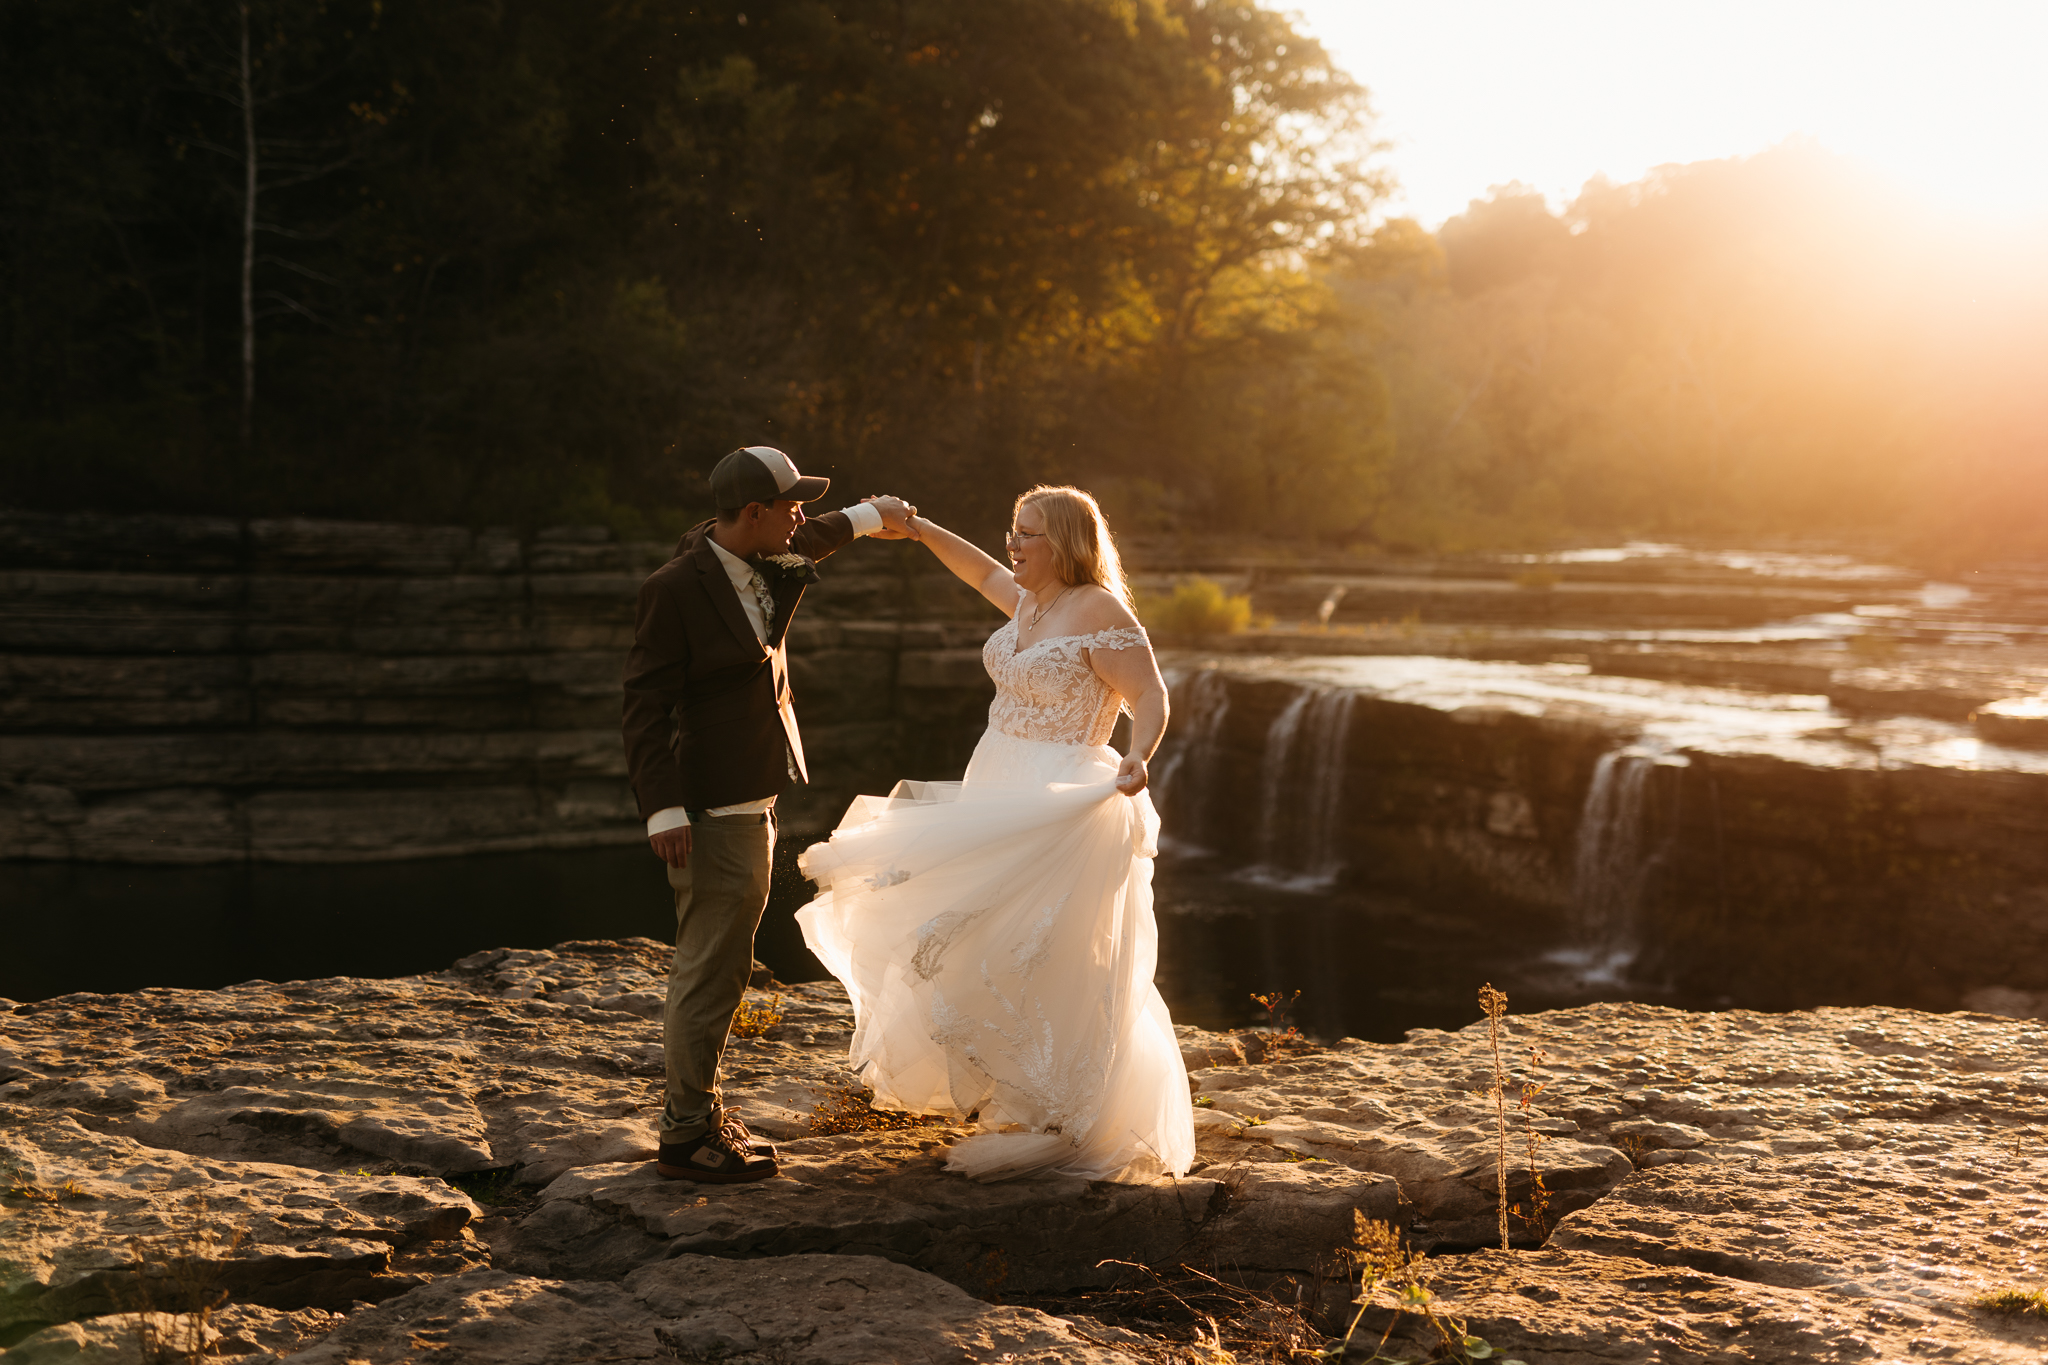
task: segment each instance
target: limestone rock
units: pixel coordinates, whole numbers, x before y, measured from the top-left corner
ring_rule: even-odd
[[[1639,1365],[1747,1361],[1782,1363],[1946,1359],[1980,1365],[2036,1365],[2042,1352],[2040,1331],[1974,1310],[1932,1310],[1923,1302],[1855,1298],[1760,1284],[1731,1277],[1574,1250],[1548,1249],[1521,1253],[1490,1251],[1434,1264],[1438,1311],[1455,1317],[1499,1354],[1539,1365]],[[1359,1344],[1371,1345],[1392,1324],[1393,1355],[1408,1354],[1435,1344],[1437,1338],[1415,1314],[1396,1315],[1383,1296],[1365,1315],[1346,1361],[1364,1361]]]
[[[1398,1194],[1393,1181],[1329,1166],[1279,1165],[1143,1184],[1094,1183],[1054,1174],[985,1185],[943,1172],[945,1149],[964,1130],[934,1127],[811,1138],[780,1145],[782,1175],[759,1184],[724,1188],[663,1180],[648,1166],[578,1168],[549,1185],[532,1215],[492,1236],[500,1265],[534,1275],[565,1276],[600,1265],[609,1273],[682,1252],[738,1257],[819,1252],[886,1255],[967,1287],[985,1287],[996,1264],[1002,1288],[1028,1293],[1112,1282],[1122,1272],[1096,1264],[1110,1258],[1148,1262],[1223,1254],[1244,1271],[1305,1271],[1350,1233],[1354,1208],[1377,1220],[1395,1218]]]
[[[874,1257],[797,1255],[741,1262],[687,1255],[641,1269],[618,1284],[541,1280],[490,1270],[444,1279],[354,1316],[321,1344],[286,1358],[292,1365],[395,1365],[433,1351],[477,1365],[503,1361],[714,1360],[753,1365],[799,1360],[809,1365],[892,1365],[909,1360],[1026,1365],[1121,1365],[1132,1357],[1082,1341],[1068,1323],[1033,1310],[992,1306],[918,1271]]]
[[[1986,1287],[2039,1285],[2038,1226],[2048,1195],[2039,1117],[2048,1105],[2048,1026],[2036,1020],[1887,1009],[1697,1013],[1620,1003],[1507,1018],[1510,1088],[1541,1086],[1526,1113],[1509,1104],[1509,1200],[1527,1205],[1531,1140],[1549,1204],[1511,1229],[1522,1252],[1468,1251],[1497,1241],[1498,1143],[1487,1030],[1417,1030],[1395,1045],[1178,1030],[1196,1092],[1199,1165],[1182,1181],[1118,1186],[1044,1177],[984,1186],[942,1172],[945,1124],[829,1136],[808,1133],[819,1100],[858,1086],[845,1061],[851,1020],[843,993],[828,982],[748,992],[757,1035],[732,1041],[722,1084],[758,1130],[783,1140],[784,1176],[752,1187],[702,1187],[659,1181],[648,1168],[662,1073],[658,1028],[633,1002],[658,991],[667,946],[633,939],[480,952],[438,975],[0,1002],[0,1181],[1,1257],[24,1268],[0,1283],[0,1340],[44,1322],[35,1351],[115,1350],[127,1287],[157,1289],[136,1249],[192,1230],[202,1191],[213,1238],[198,1263],[232,1293],[211,1324],[229,1355],[396,1361],[442,1343],[483,1361],[537,1342],[560,1358],[668,1359],[719,1349],[764,1362],[794,1356],[805,1333],[829,1359],[884,1359],[866,1321],[943,1359],[1074,1359],[1121,1334],[981,1305],[967,1293],[1018,1297],[1102,1286],[1102,1259],[1231,1265],[1249,1281],[1311,1283],[1358,1215],[1402,1225],[1426,1249],[1444,1307],[1530,1365],[1661,1360],[2039,1359],[2032,1331],[1970,1306]],[[817,1286],[860,1266],[860,1309]],[[501,1202],[482,1219],[437,1173]],[[1046,1301],[1081,1319],[1089,1299]]]
[[[617,545],[603,528],[550,528],[523,543],[509,532],[289,519],[245,522],[0,513],[0,857],[185,863],[378,859],[616,845],[646,837],[625,781],[618,733],[619,665],[631,641],[633,603],[642,577],[667,559],[669,546]],[[935,755],[956,769],[984,725],[988,683],[976,657],[905,693],[896,662],[903,650],[938,656],[986,637],[991,609],[970,594],[921,585],[917,562],[867,543],[809,594],[792,668],[821,770],[877,790],[903,771],[927,771]],[[936,623],[841,636],[834,613],[895,617],[909,610],[980,623],[960,633]],[[814,810],[796,793],[785,826],[830,828],[852,791]],[[914,696],[915,724],[898,711]]]
[[[1838,1297],[1964,1308],[1969,1298],[1996,1285],[2030,1282],[2040,1274],[2038,1235],[2031,1212],[2048,1203],[2048,1160],[1984,1141],[1952,1140],[1939,1151],[1919,1154],[1855,1150],[1668,1165],[1640,1173],[1600,1203],[1565,1218],[1551,1238],[1551,1247],[1628,1257],[1653,1264],[1686,1267],[1743,1281],[1799,1289],[1823,1289]]]
[[[389,1297],[415,1282],[391,1273],[394,1248],[459,1237],[478,1209],[468,1198],[438,1182],[399,1176],[338,1176],[277,1165],[201,1159],[90,1131],[70,1116],[0,1104],[0,1167],[10,1172],[0,1233],[0,1329],[26,1322],[56,1322],[128,1309],[190,1310],[222,1289],[239,1299],[286,1310]]]
[[[9,1365],[147,1365],[219,1351],[223,1344],[222,1334],[198,1313],[122,1312],[80,1321],[62,1323],[33,1333],[3,1353]]]
[[[94,1127],[158,1147],[200,1155],[340,1171],[377,1163],[448,1174],[510,1169],[528,1183],[543,1184],[578,1164],[639,1159],[654,1150],[662,1063],[658,1017],[667,946],[642,939],[537,952],[500,949],[472,955],[443,978],[250,984],[223,991],[152,991],[133,996],[72,996],[25,1005],[0,1023],[0,1082],[22,1087],[6,1097],[41,1108],[91,1116]],[[756,1009],[780,1008],[783,1023],[757,1038],[734,1040],[726,1072],[728,1093],[769,1136],[802,1136],[819,1097],[858,1084],[842,1062],[849,1022],[842,994],[807,986],[751,994]],[[91,1057],[77,1054],[68,1041],[86,1034],[97,1040]]]

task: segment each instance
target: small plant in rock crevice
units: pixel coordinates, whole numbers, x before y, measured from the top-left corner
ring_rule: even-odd
[[[1316,1046],[1288,1017],[1304,992],[1297,990],[1291,993],[1275,990],[1263,993],[1251,993],[1249,998],[1266,1012],[1266,1026],[1252,1031],[1260,1047],[1260,1055],[1250,1059],[1256,1061],[1293,1049],[1312,1049]]]
[[[68,1201],[92,1200],[94,1196],[70,1178],[54,1186],[38,1185],[30,1175],[18,1169],[9,1172],[8,1181],[0,1197],[31,1202],[40,1202],[60,1205]]]
[[[1428,1359],[1462,1365],[1493,1359],[1497,1352],[1488,1342],[1467,1332],[1466,1323],[1438,1311],[1433,1291],[1428,1287],[1426,1262],[1405,1242],[1399,1230],[1387,1222],[1367,1218],[1354,1209],[1352,1237],[1338,1251],[1339,1257],[1355,1268],[1359,1278],[1358,1309],[1340,1343],[1323,1357],[1330,1361],[1344,1361],[1357,1328],[1379,1292],[1385,1291],[1393,1300],[1389,1324],[1363,1365],[1420,1365],[1414,1358],[1389,1356],[1385,1350],[1403,1316],[1419,1317],[1438,1339]],[[1499,1365],[1524,1365],[1521,1361],[1502,1359]]]
[[[769,1004],[758,1007],[743,999],[735,1011],[730,1026],[731,1036],[739,1038],[759,1037],[780,1026],[785,1017],[781,1009],[783,996],[777,993]]]
[[[1265,993],[1252,993],[1250,999],[1264,1009],[1268,1018],[1268,1030],[1277,1033],[1294,1031],[1293,1025],[1289,1023],[1288,1016],[1303,993],[1298,989],[1290,994],[1276,990]]]
[[[2021,1316],[2048,1319],[2048,1292],[2010,1287],[1988,1292],[1972,1300],[1973,1306],[2006,1316]]]

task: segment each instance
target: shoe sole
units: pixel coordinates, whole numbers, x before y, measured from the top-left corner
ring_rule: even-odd
[[[744,1168],[738,1172],[728,1173],[712,1172],[670,1165],[656,1161],[655,1166],[656,1172],[661,1178],[699,1183],[732,1184],[753,1182],[774,1177],[779,1173],[779,1167],[769,1164],[764,1168]]]

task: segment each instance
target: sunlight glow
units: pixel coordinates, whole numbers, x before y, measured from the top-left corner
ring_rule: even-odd
[[[1519,179],[1563,205],[1596,172],[1616,182],[1634,181],[1655,165],[1751,154],[1791,137],[1806,137],[1863,161],[1940,212],[2015,224],[2048,218],[2048,82],[2039,74],[2048,52],[2048,5],[2038,0],[1962,0],[1946,4],[1826,0],[1568,0],[1540,7],[1512,0],[1279,0],[1371,91],[1402,191],[1390,208],[1435,226],[1493,185]]]

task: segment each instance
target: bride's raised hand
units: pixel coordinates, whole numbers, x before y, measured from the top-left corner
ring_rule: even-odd
[[[884,525],[881,529],[872,533],[872,538],[884,540],[920,539],[911,524],[917,514],[916,506],[892,495],[871,495],[862,499],[863,503],[873,506],[883,519]]]
[[[1134,797],[1147,788],[1149,777],[1146,761],[1136,753],[1125,756],[1119,765],[1116,783],[1119,792],[1128,797]]]

